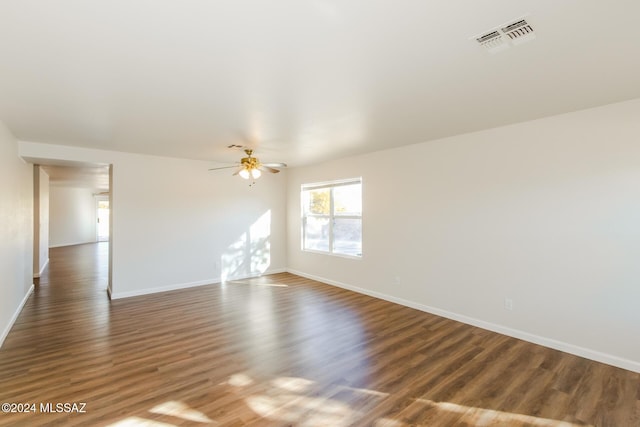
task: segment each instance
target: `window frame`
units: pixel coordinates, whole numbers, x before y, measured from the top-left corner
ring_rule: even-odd
[[[360,215],[335,215],[334,193],[334,189],[338,187],[360,184],[360,201],[362,204],[362,189],[363,183],[362,177],[322,182],[302,184],[300,191],[301,219],[301,251],[307,252],[316,253],[352,259],[362,259],[363,255],[362,244],[363,240],[362,235],[362,221],[363,217],[361,208]],[[353,219],[360,220],[361,231],[360,246],[360,254],[354,255],[334,252],[334,225],[336,219]],[[324,218],[328,219],[329,229],[328,250],[306,248],[306,226],[308,217],[319,218]],[[321,214],[307,213],[304,194],[304,191],[321,190],[324,189],[329,189],[329,214]]]

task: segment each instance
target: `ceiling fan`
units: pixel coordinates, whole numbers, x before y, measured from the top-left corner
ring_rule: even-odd
[[[208,169],[211,171],[224,169],[237,168],[237,171],[233,175],[239,175],[244,179],[250,179],[248,178],[258,179],[262,174],[262,172],[277,173],[281,172],[278,168],[288,167],[285,163],[261,163],[258,158],[252,156],[254,150],[250,149],[243,149],[247,156],[242,158],[239,162],[232,166],[227,166]]]

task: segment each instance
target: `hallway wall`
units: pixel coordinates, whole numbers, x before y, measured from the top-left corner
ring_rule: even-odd
[[[1,345],[33,288],[33,166],[26,163],[18,157],[18,142],[0,120],[0,345]]]
[[[51,185],[50,190],[50,223],[49,227],[50,233],[50,247],[55,247],[96,242],[96,202],[91,189]]]
[[[49,260],[49,189],[50,181],[49,176],[44,169],[40,166],[35,165],[33,169],[34,189],[34,245],[33,268],[34,278],[38,278],[42,273],[48,264]]]

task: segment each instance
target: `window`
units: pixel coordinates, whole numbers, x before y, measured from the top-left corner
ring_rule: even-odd
[[[304,184],[301,189],[302,211],[302,249],[332,254],[358,257],[362,257],[362,185],[361,178],[314,184]]]

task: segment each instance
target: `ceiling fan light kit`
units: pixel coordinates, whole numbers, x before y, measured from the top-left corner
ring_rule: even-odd
[[[242,177],[244,179],[248,179],[250,176],[250,174],[248,170],[246,169],[241,169],[239,173],[240,177]]]
[[[254,150],[250,149],[245,149],[246,157],[242,158],[235,166],[228,166],[209,169],[210,170],[216,170],[240,167],[233,175],[238,175],[242,178],[247,180],[250,178],[257,179],[261,177],[263,171],[273,173],[277,173],[281,172],[277,168],[282,168],[288,166],[284,163],[274,163],[262,164],[257,158],[252,156]]]

